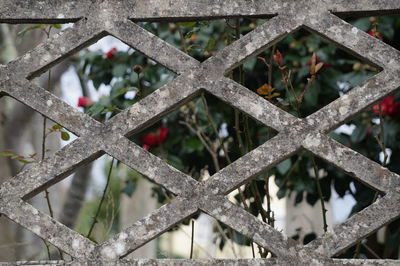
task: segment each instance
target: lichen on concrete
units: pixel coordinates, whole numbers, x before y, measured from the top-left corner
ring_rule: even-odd
[[[0,213],[46,240],[73,257],[73,262],[52,261],[44,262],[16,262],[11,264],[20,265],[30,264],[115,265],[360,265],[367,263],[378,265],[399,265],[393,260],[347,260],[331,258],[379,228],[400,216],[400,177],[325,135],[397,89],[400,83],[400,55],[398,51],[345,22],[335,15],[376,15],[400,13],[400,0],[270,0],[174,0],[2,0],[0,6],[0,23],[57,23],[74,22],[74,26],[53,36],[33,50],[4,66],[0,66],[0,96],[11,96],[76,134],[79,138],[42,162],[23,171],[0,186]],[[261,172],[274,166],[302,149],[307,150],[347,172],[365,184],[387,194],[373,204],[304,247],[229,201],[226,197],[228,193],[244,184]],[[282,110],[225,76],[229,72],[249,58],[270,47],[301,26],[319,34],[335,43],[350,53],[380,68],[382,72],[354,89],[347,94],[306,118],[300,119]],[[174,200],[135,223],[104,243],[98,245],[37,210],[24,201],[74,172],[79,167],[92,161],[105,153],[109,154],[175,194]],[[174,168],[130,141],[127,137],[151,125],[173,110],[200,95],[205,90],[267,126],[278,131],[278,135],[204,181],[199,182]],[[70,55],[97,41],[109,33],[179,75],[176,79],[103,124],[69,106],[57,97],[30,81]],[[206,212],[275,254],[273,259],[190,260],[128,260],[120,259],[199,211]],[[202,63],[201,63],[140,27],[132,21],[180,21],[207,20],[240,16],[273,18]]]

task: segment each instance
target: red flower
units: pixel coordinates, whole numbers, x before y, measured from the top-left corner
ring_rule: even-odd
[[[395,115],[400,114],[400,103],[396,102],[393,96],[388,96],[380,102],[380,103],[373,106],[372,109],[373,112],[378,115],[380,114],[380,108],[381,110],[382,115],[386,115],[391,116]],[[381,108],[378,107],[380,106]]]
[[[274,61],[279,65],[282,65],[283,61],[283,57],[280,51],[278,49],[273,56]]]
[[[91,100],[87,97],[81,97],[78,100],[78,102],[77,106],[80,107],[86,108],[90,106],[91,104],[92,106],[92,104]]]
[[[151,147],[154,146],[156,146],[158,143],[159,145],[159,140],[158,136],[157,136],[152,133],[149,133],[147,134],[143,136],[142,135],[141,141],[145,144],[143,145],[147,145]]]
[[[115,57],[115,53],[117,50],[117,48],[113,47],[115,48],[110,49],[105,55],[107,59],[113,59]]]
[[[153,147],[162,143],[165,142],[168,136],[169,132],[169,128],[162,126],[156,131],[158,132],[154,133],[149,133],[141,137],[141,140],[143,144],[143,149],[148,150],[152,147]]]
[[[145,144],[144,143],[143,148],[144,150],[149,151],[150,147],[149,145]]]
[[[169,128],[162,126],[161,128],[160,126],[159,133],[159,139],[160,143],[161,143],[165,142],[168,136],[169,132]]]
[[[383,36],[380,32],[376,31],[378,30],[370,29],[367,33],[371,36],[375,38],[382,39],[383,37]]]

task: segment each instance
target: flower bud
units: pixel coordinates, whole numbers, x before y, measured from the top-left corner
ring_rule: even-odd
[[[138,74],[139,74],[143,71],[143,67],[139,65],[135,65],[133,68],[134,72]]]

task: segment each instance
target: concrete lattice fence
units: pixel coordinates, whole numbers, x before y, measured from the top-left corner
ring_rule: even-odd
[[[388,265],[397,262],[381,260],[344,260],[331,258],[391,221],[400,216],[400,177],[385,168],[328,137],[326,133],[342,124],[398,88],[400,84],[400,52],[340,19],[336,14],[362,15],[384,15],[400,13],[400,0],[391,0],[186,0],[0,0],[0,23],[56,23],[75,22],[74,26],[61,32],[18,59],[0,67],[0,96],[10,96],[25,104],[76,134],[79,138],[49,158],[9,179],[0,186],[0,213],[74,257],[74,263],[96,265],[114,263],[131,263],[141,265],[245,265],[249,264],[264,265],[328,265],[333,264],[359,265],[365,263]],[[305,246],[300,245],[228,200],[225,195],[247,182],[261,171],[272,167],[304,148],[386,195],[370,206]],[[302,26],[337,44],[350,53],[384,70],[379,74],[340,98],[304,119],[294,117],[235,82],[224,75],[252,56],[271,46]],[[102,244],[98,245],[31,206],[25,201],[67,176],[83,164],[92,161],[107,153],[166,188],[177,196],[172,202],[160,208]],[[198,96],[205,90],[278,132],[279,134],[203,182],[199,182],[170,166],[133,143],[126,138],[150,125],[172,110]],[[107,35],[112,35],[179,75],[175,80],[103,124],[78,111],[31,81],[62,60]],[[200,209],[275,254],[272,259],[226,260],[124,260],[124,256],[160,235]],[[224,18],[237,16],[272,17],[269,21],[202,63],[183,53],[137,25],[133,21],[180,21]]]

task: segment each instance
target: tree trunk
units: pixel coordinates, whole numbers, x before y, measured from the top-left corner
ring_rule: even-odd
[[[74,176],[71,184],[67,194],[62,208],[60,213],[60,217],[59,221],[68,227],[73,229],[76,224],[79,214],[84,202],[86,193],[90,179],[92,166],[88,165],[79,169]]]

